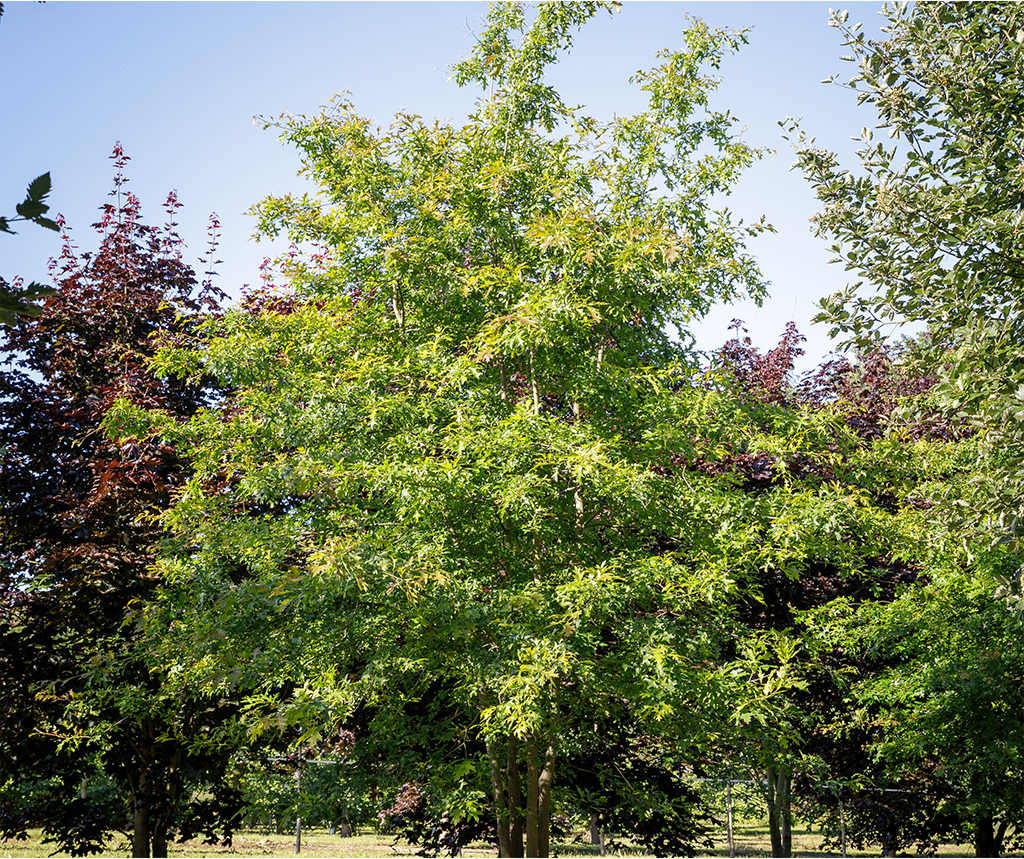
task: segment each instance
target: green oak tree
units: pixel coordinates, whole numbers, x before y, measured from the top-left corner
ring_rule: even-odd
[[[204,410],[184,424],[126,406],[107,423],[121,437],[157,428],[196,469],[167,519],[173,533],[162,569],[172,583],[149,615],[179,682],[289,690],[286,718],[302,722],[328,706],[341,715],[370,707],[379,732],[395,726],[405,707],[443,701],[454,737],[479,742],[502,855],[548,855],[553,788],[562,739],[625,700],[642,724],[668,724],[684,740],[712,732],[723,723],[723,680],[715,659],[722,598],[732,586],[730,545],[744,536],[721,521],[742,501],[729,495],[730,478],[694,472],[684,480],[666,478],[670,460],[691,444],[689,426],[724,421],[704,394],[677,390],[693,362],[688,349],[671,337],[719,299],[765,291],[742,241],[765,225],[742,226],[710,205],[760,153],[738,140],[732,117],[709,108],[713,69],[744,37],[692,23],[681,50],[664,52],[656,69],[636,75],[649,103],[644,112],[603,123],[567,106],[543,78],[599,4],[495,4],[469,58],[453,67],[456,81],[484,92],[465,125],[430,124],[402,114],[388,130],[375,129],[343,99],[313,119],[288,117],[278,125],[320,188],[318,196],[268,198],[256,207],[261,232],[323,249],[283,261],[296,296],[254,300],[208,325],[209,340],[200,349],[164,351],[157,364],[168,375],[213,374],[236,391],[227,410]]]

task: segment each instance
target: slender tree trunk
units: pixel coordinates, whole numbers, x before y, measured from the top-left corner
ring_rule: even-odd
[[[392,299],[392,305],[397,324],[404,339],[405,331],[405,313],[404,298],[400,286],[396,284],[394,288]]]
[[[150,816],[151,842],[151,855],[155,858],[166,859],[168,852],[168,832],[172,815],[182,794],[181,784],[178,777],[184,757],[184,748],[179,744],[175,744],[173,754],[166,760],[159,779],[154,781],[150,792],[152,796]]]
[[[605,854],[604,848],[603,827],[600,822],[600,814],[596,811],[591,811],[589,826],[590,840],[591,844],[599,847],[599,855],[604,856]]]
[[[537,745],[535,737],[529,737],[526,744],[527,760],[527,790],[526,813],[526,856],[532,859],[540,856],[539,849],[538,827],[539,795],[539,766],[537,756]]]
[[[169,809],[167,812],[157,815],[155,820],[153,820],[152,837],[152,849],[151,854],[154,859],[164,859],[168,856],[167,839],[168,823],[170,814]]]
[[[782,847],[785,857],[793,856],[792,847],[792,818],[791,795],[791,774],[787,769],[780,772],[779,792],[781,796]]]
[[[568,476],[573,490],[574,512],[574,532],[577,546],[581,540],[583,535],[584,517],[584,504],[582,490],[579,481],[574,478],[570,472]],[[579,401],[575,399],[572,404],[573,413],[576,420],[579,420],[581,411]]]
[[[150,859],[150,814],[149,779],[144,770],[137,777],[132,797],[133,821],[132,857]]]
[[[899,824],[891,820],[887,822],[882,835],[882,857],[893,857],[897,855],[897,851],[896,846],[898,841],[899,831]]]
[[[778,805],[776,799],[776,792],[775,771],[770,767],[766,770],[768,818],[772,857],[782,857],[782,845],[779,821]]]
[[[1009,824],[1007,820],[1002,820],[996,829],[994,840],[994,850],[996,856],[1001,856],[1002,854],[1004,839],[1005,834]]]
[[[486,744],[489,762],[492,793],[494,801],[499,844],[499,857],[512,857],[510,837],[510,819],[505,799],[505,793],[498,756],[500,750],[496,741],[492,736],[488,736]]]
[[[510,819],[510,844],[512,857],[524,857],[524,825],[522,808],[523,804],[519,766],[519,740],[514,736],[510,736],[507,748],[507,768],[508,804]]]
[[[529,365],[531,388],[535,415],[540,413],[539,391],[535,366],[535,349],[529,350]]]
[[[772,857],[788,857],[792,854],[790,784],[791,778],[790,773],[783,767],[769,766],[767,770],[769,825],[772,853]]]
[[[549,742],[545,752],[543,768],[538,779],[538,856],[547,858],[550,854],[550,836],[551,798],[554,774],[555,756],[553,745]]]

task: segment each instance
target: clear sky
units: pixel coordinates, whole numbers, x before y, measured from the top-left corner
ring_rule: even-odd
[[[63,213],[81,250],[93,250],[98,239],[90,228],[112,185],[111,149],[120,140],[130,158],[128,187],[141,199],[146,223],[163,223],[162,202],[173,188],[184,206],[178,213],[190,263],[205,252],[207,216],[215,211],[223,223],[218,284],[234,297],[244,283],[257,283],[260,262],[283,246],[251,241],[254,222],[247,209],[268,194],[304,190],[297,153],[253,122],[254,115],[313,114],[335,94],[347,90],[359,113],[384,126],[398,110],[459,122],[469,113],[478,94],[449,82],[447,67],[468,52],[487,6],[481,2],[5,2],[0,36],[0,212],[11,216],[29,181],[47,170],[52,176],[51,213]],[[830,265],[827,243],[811,234],[808,221],[818,208],[810,187],[798,172],[788,170],[794,157],[776,122],[788,116],[802,117],[805,130],[853,165],[853,136],[876,119],[868,107],[857,107],[853,91],[820,82],[831,73],[846,80],[855,66],[842,60],[840,33],[829,27],[827,2],[658,2],[627,0],[616,15],[602,14],[586,26],[551,78],[568,103],[584,104],[597,119],[641,111],[644,94],[627,82],[632,72],[653,66],[658,49],[680,47],[689,14],[717,27],[750,28],[749,44],[724,62],[713,106],[735,114],[751,144],[777,152],[750,169],[725,204],[746,221],[765,215],[779,232],[754,239],[749,245],[771,285],[771,297],[760,310],[752,305],[721,307],[695,329],[700,347],[712,349],[727,340],[729,319],[744,318],[757,346],[774,346],[789,319],[809,338],[802,370],[813,366],[833,348],[823,327],[810,325],[816,300],[848,282],[840,265]],[[0,273],[45,281],[47,259],[60,253],[58,235],[21,223],[18,236],[0,236]],[[882,24],[881,3],[856,2],[842,6],[874,37]]]

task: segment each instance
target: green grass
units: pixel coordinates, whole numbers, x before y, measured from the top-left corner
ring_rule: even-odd
[[[319,859],[359,857],[392,857],[414,855],[415,848],[405,844],[392,845],[392,840],[375,834],[346,838],[330,834],[323,827],[303,830],[302,855]],[[172,857],[293,857],[295,853],[294,835],[267,834],[266,830],[244,830],[235,834],[232,846],[220,845],[205,845],[198,841],[170,845],[168,854]],[[771,856],[767,826],[743,822],[734,828],[734,842],[737,857],[762,857]],[[0,841],[0,859],[24,859],[50,856],[52,845],[42,845],[39,830],[32,830],[28,841]],[[822,833],[809,831],[801,824],[793,829],[793,855],[799,857],[821,857],[839,854],[821,852]],[[553,855],[563,857],[587,857],[599,855],[597,846],[577,842],[553,844]],[[130,843],[121,837],[113,839],[109,849],[100,855],[106,857],[130,857]],[[728,857],[727,837],[724,829],[715,836],[715,850],[697,855]],[[492,857],[497,852],[483,843],[465,848],[464,857]],[[964,857],[974,855],[968,847],[946,846],[937,853],[941,857]],[[878,857],[881,848],[865,851],[848,851],[849,857]],[[649,855],[637,850],[611,855],[642,856]]]

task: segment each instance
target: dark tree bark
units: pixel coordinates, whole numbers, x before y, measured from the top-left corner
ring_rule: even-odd
[[[997,839],[997,834],[993,818],[989,816],[980,816],[975,820],[974,835],[975,857],[997,857],[1001,855],[1001,837]]]
[[[132,799],[133,821],[132,855],[134,859],[142,858],[149,859],[150,855],[150,800],[149,793],[150,785],[148,775],[144,770],[138,774],[133,791]]]
[[[526,856],[531,858],[540,856],[539,850],[538,827],[539,799],[539,767],[536,737],[529,737],[526,742],[527,764],[526,833]]]
[[[792,855],[791,814],[791,774],[785,767],[767,767],[766,775],[767,783],[767,796],[769,815],[769,827],[772,853],[772,857],[788,857]]]
[[[487,738],[487,748],[492,794],[495,806],[496,822],[499,841],[499,857],[511,857],[510,826],[510,818],[505,799],[505,788],[502,776],[501,766],[498,756],[501,750],[493,735]]]
[[[153,859],[165,859],[168,855],[168,836],[169,812],[158,812],[152,824],[152,844],[151,851]]]
[[[551,798],[554,774],[555,756],[553,744],[549,743],[544,756],[544,765],[538,777],[538,856],[547,858],[550,854],[550,834]]]
[[[547,857],[550,853],[550,831],[551,797],[554,776],[555,756],[553,743],[545,742],[542,762],[540,750],[541,746],[536,736],[531,736],[526,741],[526,774],[527,780],[526,803],[526,837],[525,856],[530,857]]]
[[[519,740],[512,735],[508,740],[507,753],[507,769],[508,803],[511,823],[510,832],[511,857],[524,857],[524,838],[523,801],[519,765]]]

